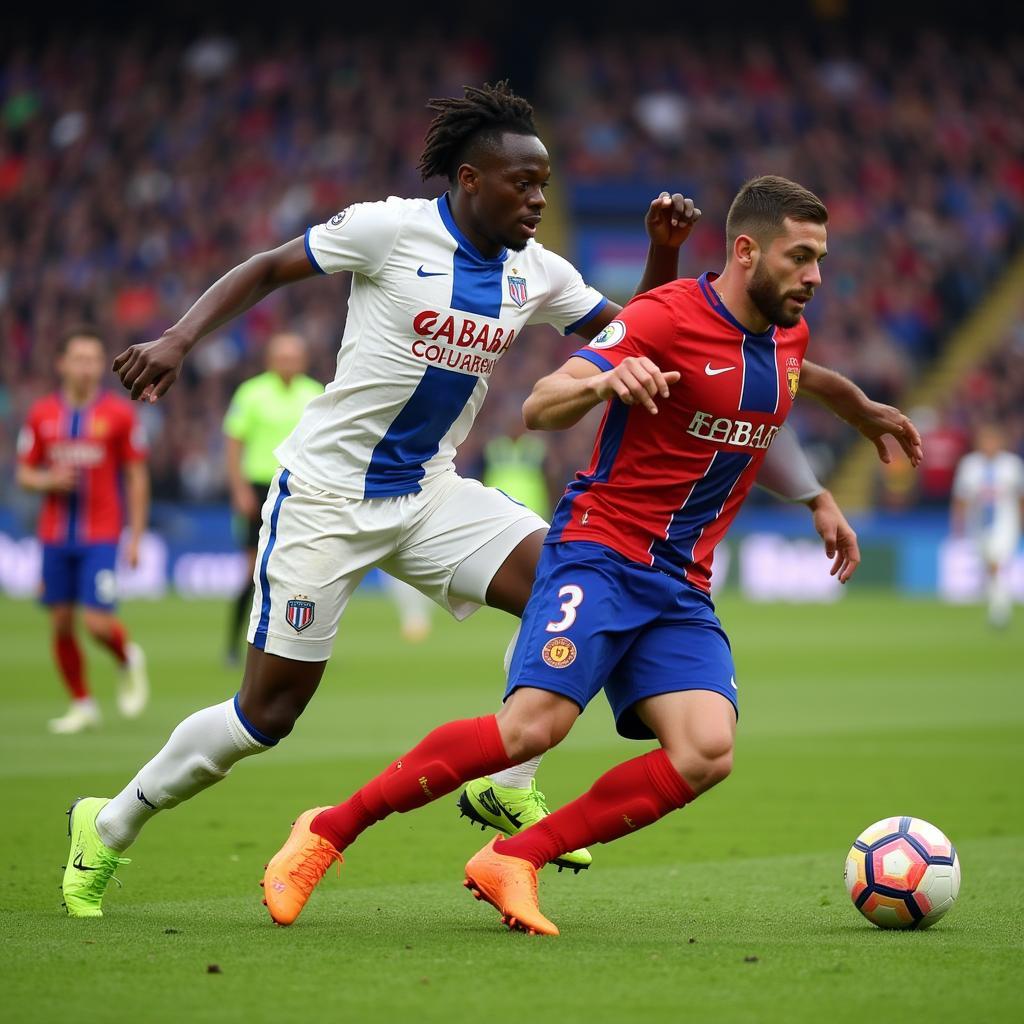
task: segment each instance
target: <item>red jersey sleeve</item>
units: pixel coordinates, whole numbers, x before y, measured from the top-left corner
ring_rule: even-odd
[[[137,418],[133,407],[127,403],[120,403],[122,412],[117,450],[117,455],[120,462],[125,463],[135,462],[145,460],[147,453],[147,447],[142,427]]]
[[[575,351],[574,356],[586,359],[605,371],[612,369],[629,356],[647,356],[662,369],[671,369],[662,365],[662,359],[669,352],[677,335],[676,318],[672,307],[658,295],[648,293],[635,297],[586,347]]]
[[[33,467],[41,465],[45,459],[45,450],[40,429],[40,405],[36,403],[31,408],[24,424],[19,433],[17,441],[17,457],[20,464]]]

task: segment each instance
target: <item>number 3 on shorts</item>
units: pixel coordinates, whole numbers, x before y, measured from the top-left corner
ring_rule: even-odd
[[[576,618],[576,611],[584,597],[584,592],[579,586],[570,584],[559,588],[558,597],[564,599],[560,609],[563,614],[561,619],[549,622],[546,627],[547,632],[556,633],[566,630],[572,626]]]

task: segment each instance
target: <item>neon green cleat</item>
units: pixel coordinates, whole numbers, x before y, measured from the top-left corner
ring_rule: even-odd
[[[516,834],[550,814],[544,795],[536,786],[536,782],[531,780],[530,790],[500,786],[485,777],[469,782],[458,799],[459,813],[485,828],[490,827],[510,836]],[[590,867],[593,858],[589,851],[584,848],[568,852],[551,862],[560,869],[568,868],[577,873]]]
[[[68,915],[72,917],[102,917],[102,900],[115,869],[120,865],[131,863],[129,859],[121,857],[102,842],[96,828],[96,817],[108,800],[104,798],[78,798],[68,810],[68,834],[71,840],[69,855],[61,886]]]

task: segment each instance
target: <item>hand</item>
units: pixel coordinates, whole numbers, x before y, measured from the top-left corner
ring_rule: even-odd
[[[814,528],[824,542],[826,555],[834,560],[829,575],[838,576],[839,583],[844,584],[852,577],[861,561],[860,553],[856,535],[829,491],[825,490],[807,503],[812,513]]]
[[[589,379],[595,392],[600,400],[617,398],[627,405],[642,404],[651,414],[657,414],[658,410],[654,400],[654,396],[669,398],[669,386],[677,382],[681,375],[678,371],[663,371],[646,356],[636,357],[626,357],[617,367]]]
[[[232,489],[232,502],[237,514],[245,519],[253,519],[259,511],[259,507],[255,490],[247,484],[243,483]]]
[[[695,207],[694,201],[677,193],[670,196],[668,192],[662,192],[660,196],[653,200],[645,217],[645,225],[652,244],[657,247],[679,248],[686,240],[694,226],[701,216],[701,210]]]
[[[861,434],[875,445],[880,459],[885,464],[891,463],[892,457],[884,440],[885,435],[894,437],[915,469],[919,466],[923,458],[923,449],[920,434],[910,419],[897,408],[867,399],[848,420]]]
[[[139,561],[139,551],[141,538],[133,534],[129,536],[125,549],[125,560],[128,566],[133,569],[137,568]]]
[[[166,334],[156,341],[134,345],[117,356],[112,367],[126,389],[130,390],[132,400],[143,400],[151,403],[155,402],[166,393],[178,377],[181,365],[187,352],[186,346],[176,338]]]
[[[77,488],[77,472],[74,467],[63,463],[59,463],[51,467],[48,474],[46,490],[64,494],[71,493]]]

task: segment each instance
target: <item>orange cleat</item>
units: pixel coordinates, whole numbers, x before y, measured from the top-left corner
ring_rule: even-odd
[[[528,861],[499,853],[494,848],[499,836],[477,853],[466,865],[464,886],[477,898],[485,900],[495,907],[502,916],[502,922],[512,930],[519,930],[527,933],[557,936],[559,932],[557,926],[542,914],[539,907],[537,891],[537,871]]]
[[[327,840],[311,831],[310,824],[319,813],[328,808],[318,807],[303,812],[293,824],[288,840],[266,866],[264,878],[260,884],[264,889],[265,894],[263,902],[275,922],[280,925],[290,925],[296,920],[314,889],[333,862],[343,863],[342,854]]]

